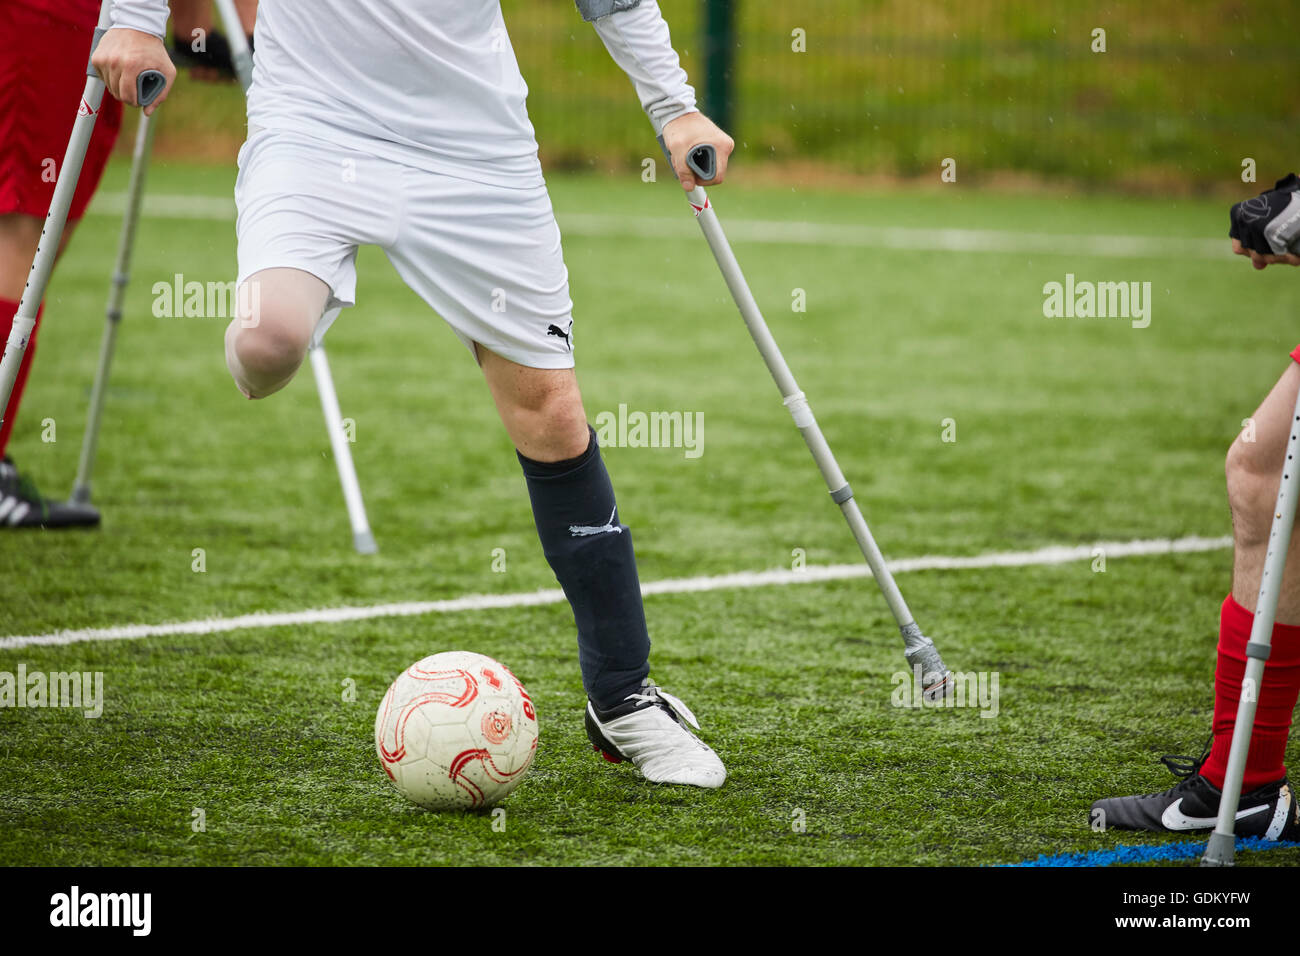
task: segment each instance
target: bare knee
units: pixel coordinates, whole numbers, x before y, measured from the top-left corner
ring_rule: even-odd
[[[288,321],[287,317],[264,313],[257,324],[251,326],[239,318],[231,322],[226,333],[227,364],[239,388],[250,398],[264,397],[280,389],[292,379],[302,362],[310,343],[311,325],[302,321]]]
[[[584,408],[576,392],[556,391],[530,397],[513,408],[508,428],[516,440],[516,444],[528,444],[532,452],[521,448],[525,454],[538,460],[559,461],[580,456],[588,448],[589,434]]]
[[[329,287],[313,274],[291,268],[274,268],[257,272],[245,280],[238,290],[236,318],[226,330],[226,361],[238,386],[249,398],[260,398],[277,391],[290,381],[300,366],[327,302]]]
[[[300,366],[325,306],[329,290],[326,284],[311,274],[296,269],[279,268],[261,271],[246,279],[239,289],[236,318],[227,329],[226,340],[227,363],[238,386],[249,398],[260,398],[277,391],[290,381]]]
[[[476,351],[503,422],[515,446],[524,456],[540,461],[553,462],[578,457],[588,449],[589,433],[579,387],[573,369],[540,369],[523,366],[505,359],[479,345]]]
[[[1235,543],[1238,548],[1260,545],[1267,541],[1280,477],[1275,469],[1263,467],[1255,448],[1238,437],[1230,448],[1225,463],[1225,472],[1229,503],[1232,513]]]
[[[263,375],[278,376],[290,375],[300,366],[309,343],[309,336],[298,330],[275,324],[244,328],[235,323],[231,326],[234,330],[234,350],[242,365],[247,369]]]

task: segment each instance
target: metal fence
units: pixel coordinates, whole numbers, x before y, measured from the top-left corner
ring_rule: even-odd
[[[815,162],[858,173],[938,177],[943,159],[954,158],[961,176],[978,179],[1007,171],[1096,182],[1132,181],[1155,184],[1171,176],[1199,184],[1235,177],[1244,158],[1256,159],[1263,177],[1300,164],[1300,1],[1284,0],[1258,2],[1046,0],[804,0],[800,4],[752,0],[659,0],[705,111],[727,114],[747,161]],[[575,16],[571,0],[503,0],[507,23],[531,91],[529,106],[549,168],[628,165],[656,152],[626,82],[592,31]],[[710,45],[730,51],[731,69],[724,85],[708,72],[721,58],[705,54]],[[718,30],[729,6],[733,34]]]
[[[705,111],[728,116],[744,162],[800,163],[808,176],[819,170],[938,178],[943,159],[953,159],[963,183],[997,177],[1058,178],[1098,185],[1222,185],[1238,175],[1243,159],[1255,159],[1261,180],[1300,165],[1300,0],[799,0],[659,0]],[[529,106],[547,169],[630,169],[658,151],[628,82],[569,0],[502,0],[506,22],[530,91]],[[243,137],[239,91],[192,84],[171,103],[159,137],[163,153],[227,157]]]

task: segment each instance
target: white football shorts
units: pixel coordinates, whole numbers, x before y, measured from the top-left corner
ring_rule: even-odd
[[[356,253],[360,245],[381,246],[403,280],[444,319],[472,353],[476,342],[512,362],[536,368],[572,368],[572,309],[559,231],[545,185],[521,188],[487,184],[411,167],[293,132],[256,128],[240,150],[236,191],[239,283],[268,268],[297,268],[319,277],[332,291],[325,317],[356,303]]]

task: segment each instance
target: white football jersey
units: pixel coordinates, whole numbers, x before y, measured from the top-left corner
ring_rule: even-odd
[[[508,36],[498,0],[261,0],[257,17],[254,78],[247,107],[250,125],[292,131],[409,165],[498,185],[534,186],[542,182],[535,135],[526,110],[527,89]],[[671,45],[668,29],[655,0],[644,0],[636,7],[596,20],[594,25],[612,55],[627,72],[657,132],[672,118],[695,109],[694,93]],[[167,0],[115,0],[113,26],[164,35],[168,13]]]

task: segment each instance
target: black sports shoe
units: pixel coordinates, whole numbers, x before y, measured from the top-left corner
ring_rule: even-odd
[[[1198,772],[1206,757],[1199,759],[1167,756],[1161,759],[1175,775],[1183,778],[1176,786],[1159,793],[1103,799],[1093,803],[1089,822],[1102,829],[1116,829],[1187,833],[1208,832],[1216,826],[1221,792]],[[1234,835],[1262,837],[1269,840],[1292,840],[1300,838],[1300,813],[1287,779],[1283,779],[1241,795],[1236,816]]]
[[[100,514],[93,506],[80,504],[49,502],[44,498],[31,480],[19,474],[11,458],[0,459],[0,529],[37,527],[50,528],[91,527],[100,524]]]

